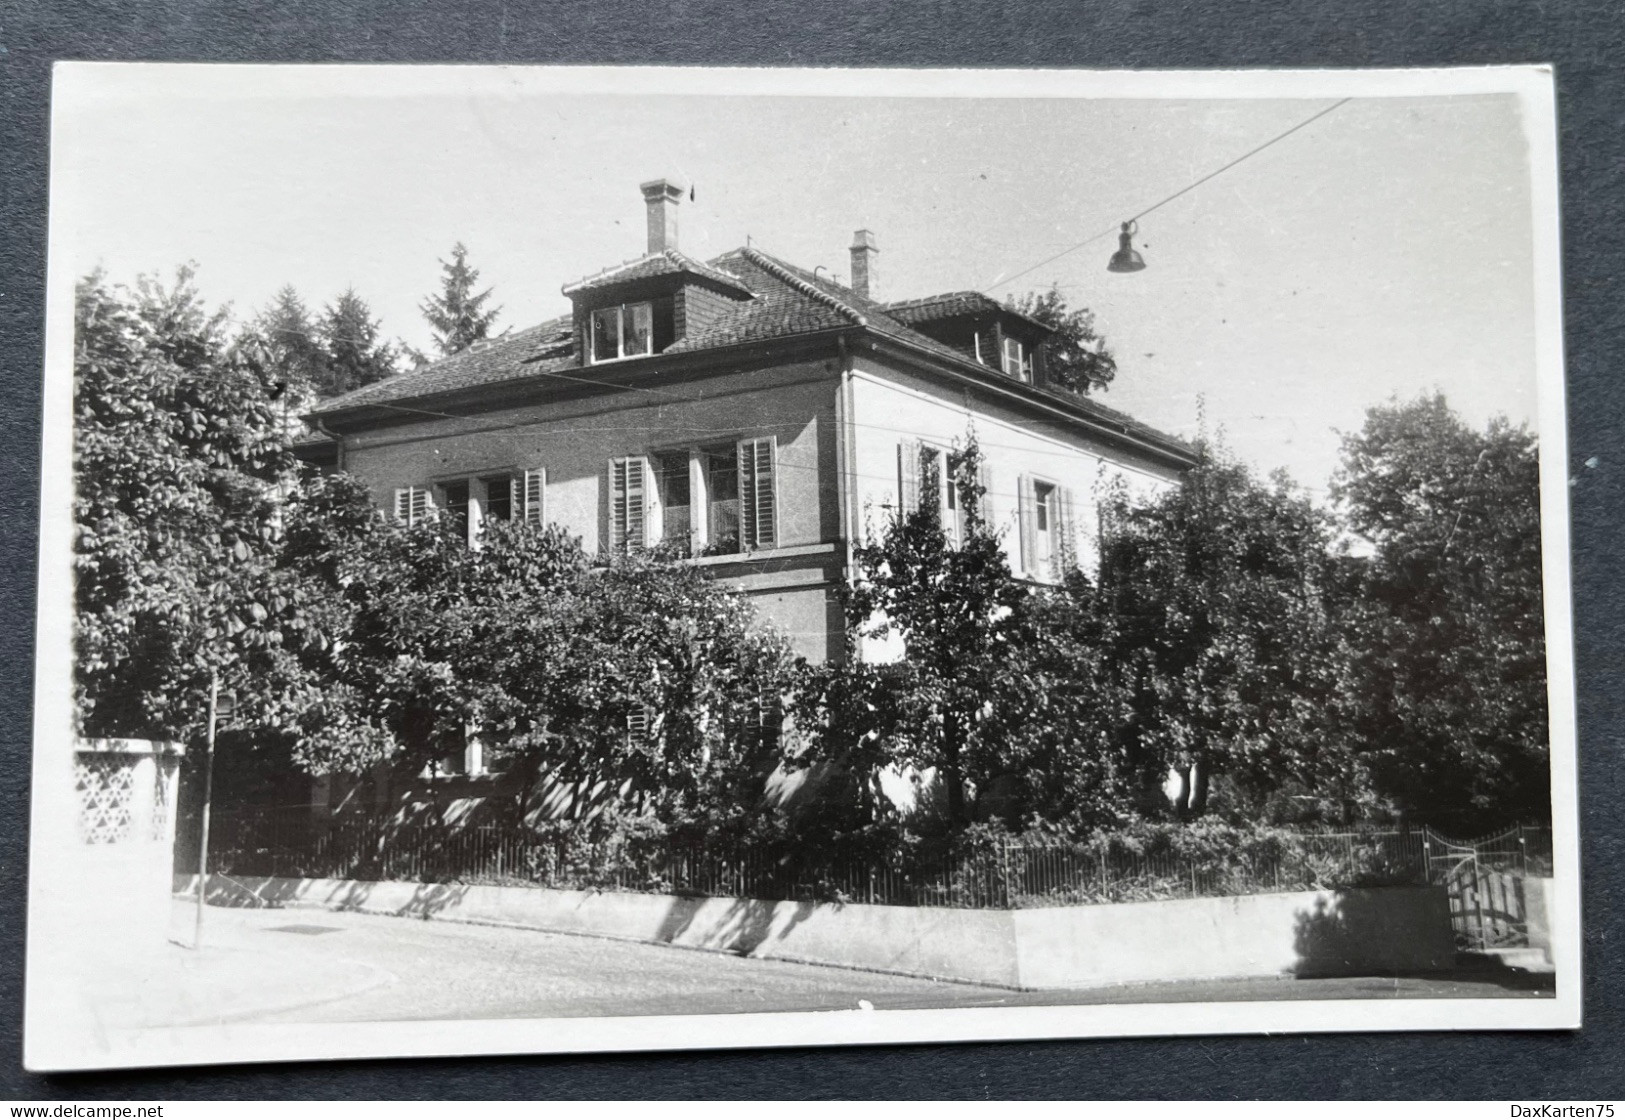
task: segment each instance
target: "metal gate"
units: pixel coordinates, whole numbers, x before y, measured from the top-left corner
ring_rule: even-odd
[[[1497,835],[1470,841],[1455,841],[1428,829],[1423,831],[1429,881],[1447,887],[1452,925],[1458,948],[1470,951],[1526,946],[1529,940],[1524,883],[1531,872],[1539,874],[1550,857],[1550,832],[1519,826]]]

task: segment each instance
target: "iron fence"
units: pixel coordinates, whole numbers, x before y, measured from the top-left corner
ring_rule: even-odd
[[[1427,829],[1267,830],[1184,835],[1169,831],[1118,835],[1089,844],[996,837],[945,849],[913,844],[863,858],[841,858],[783,844],[691,843],[654,835],[593,840],[576,831],[487,824],[462,827],[343,818],[323,820],[302,809],[218,814],[211,846],[211,866],[226,875],[472,883],[770,899],[1003,909],[1454,881],[1434,856],[1455,842]],[[1550,830],[1525,827],[1492,839],[1488,859],[1499,870],[1530,874],[1550,865]],[[195,854],[179,850],[179,867],[195,867]]]

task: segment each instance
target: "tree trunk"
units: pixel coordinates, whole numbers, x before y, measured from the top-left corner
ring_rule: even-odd
[[[964,819],[964,795],[961,759],[962,727],[957,717],[949,715],[944,719],[942,779],[945,787],[949,829],[957,831]]]

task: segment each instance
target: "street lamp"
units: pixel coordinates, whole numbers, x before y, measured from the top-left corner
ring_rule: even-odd
[[[1142,257],[1132,246],[1132,235],[1137,232],[1137,223],[1132,219],[1121,224],[1118,250],[1112,254],[1106,270],[1116,273],[1127,273],[1140,271],[1147,267]]]

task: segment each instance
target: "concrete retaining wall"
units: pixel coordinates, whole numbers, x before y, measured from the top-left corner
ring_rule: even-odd
[[[1381,974],[1443,970],[1453,967],[1455,954],[1445,890],[1426,887],[1272,894],[1013,911],[1022,986],[1040,989],[1133,981],[1288,975],[1309,976]]]
[[[209,898],[223,905],[255,905],[255,901],[520,926],[541,930],[586,934],[1011,987],[1053,989],[1174,979],[1292,975],[1355,975],[1448,969],[1455,962],[1447,902],[1442,887],[1282,894],[1008,911],[777,902],[529,888],[210,876]],[[193,876],[176,878],[177,891],[191,891]]]

